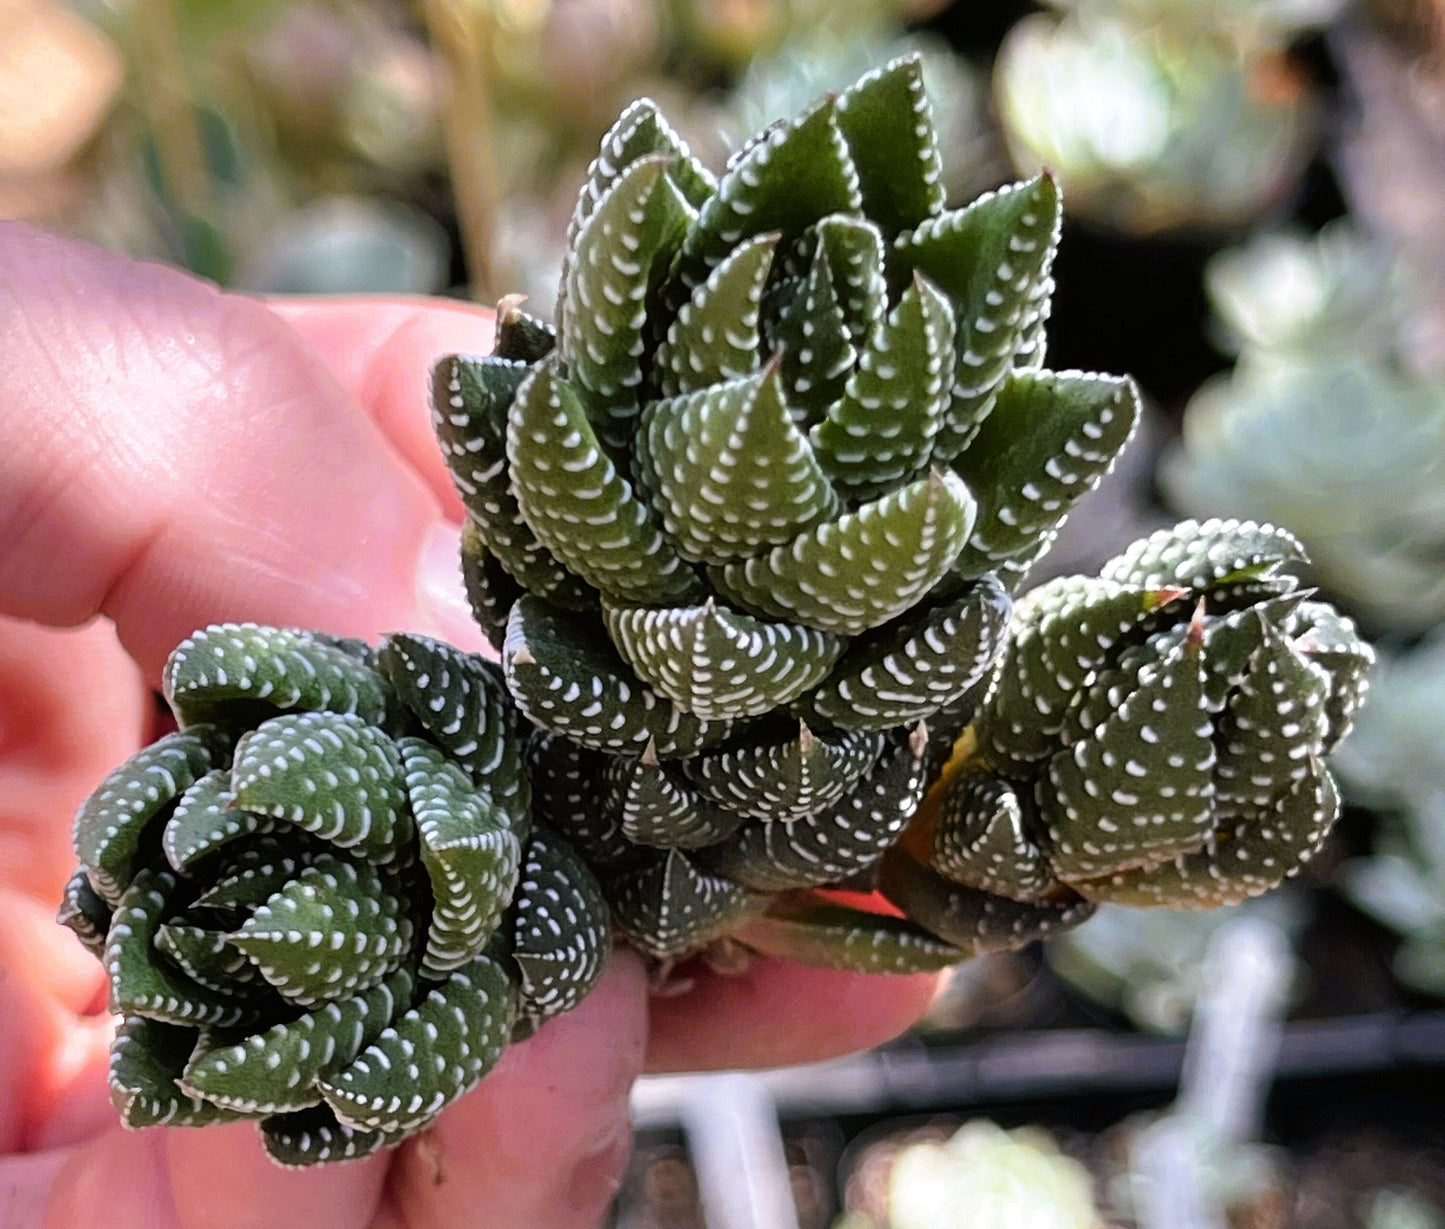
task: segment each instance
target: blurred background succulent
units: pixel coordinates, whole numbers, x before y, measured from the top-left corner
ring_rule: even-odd
[[[949,1229],[989,1225],[1016,1225],[1039,1229],[1105,1229],[1106,1223],[1095,1202],[1093,1179],[1083,1164],[1063,1154],[1047,1132],[1038,1128],[1003,1129],[987,1119],[974,1119],[942,1139],[920,1139],[890,1151],[883,1179],[875,1184],[875,1196],[836,1221],[834,1229]]]
[[[1168,0],[1052,0],[1058,14],[1035,14],[1016,24],[1002,45],[995,67],[995,88],[1001,121],[1016,163],[1025,170],[1047,165],[1057,171],[1073,212],[1106,225],[1142,234],[1181,228],[1225,230],[1247,225],[1291,194],[1318,137],[1318,117],[1309,79],[1286,53],[1293,37],[1327,22],[1341,7],[1340,0]]]
[[[1204,386],[1187,406],[1182,443],[1162,466],[1161,483],[1173,504],[1195,515],[1217,515],[1226,509],[1283,524],[1302,539],[1318,581],[1376,630],[1422,631],[1445,614],[1445,372],[1422,370],[1411,361],[1409,339],[1419,297],[1390,250],[1343,224],[1312,237],[1271,233],[1216,258],[1209,267],[1208,288],[1227,340],[1239,352],[1235,369]]]
[[[1374,674],[1371,703],[1338,762],[1350,793],[1381,815],[1371,855],[1350,860],[1341,869],[1342,886],[1355,903],[1401,936],[1402,942],[1394,957],[1394,969],[1404,983],[1433,995],[1445,995],[1445,744],[1440,713],[1445,702],[1445,636],[1438,631],[1419,647],[1407,652],[1383,653]]]
[[[532,824],[521,727],[495,666],[419,636],[393,635],[375,652],[357,642],[249,625],[219,625],[178,645],[165,668],[166,693],[181,726],[114,771],[81,808],[73,832],[80,867],[68,885],[60,917],[106,965],[113,1010],[124,1016],[111,1049],[110,1088],[126,1126],[199,1125],[235,1119],[257,1119],[267,1150],[280,1164],[300,1166],[364,1155],[418,1131],[490,1070],[510,1041],[581,1000],[598,976],[611,943],[607,912],[594,876],[564,841]]]

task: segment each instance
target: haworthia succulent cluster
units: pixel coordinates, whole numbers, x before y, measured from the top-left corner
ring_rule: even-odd
[[[999,190],[960,210],[945,209],[940,157],[916,59],[902,58],[741,147],[718,179],[701,167],[651,103],[634,103],[607,135],[577,203],[554,329],[504,304],[494,355],[446,359],[434,374],[435,427],[470,518],[463,559],[476,613],[500,650],[508,686],[526,716],[550,733],[533,754],[534,786],[603,874],[618,926],[640,948],[662,959],[683,955],[755,917],[778,895],[867,873],[902,833],[932,771],[926,725],[946,711],[954,724],[1001,651],[1013,588],[1130,436],[1138,407],[1127,379],[1043,369],[1043,336],[1060,215],[1057,186],[1046,175]],[[888,934],[871,959],[880,968],[906,959]]]
[[[574,213],[555,328],[503,301],[493,355],[445,359],[433,372],[435,427],[467,512],[461,567],[477,619],[501,654],[500,667],[423,637],[393,634],[381,645],[235,624],[205,629],[175,650],[164,683],[180,727],[106,779],[76,819],[77,871],[60,915],[105,962],[120,1014],[111,1088],[128,1124],[257,1118],[271,1154],[288,1165],[359,1156],[416,1132],[494,1064],[509,1039],[579,1002],[597,976],[614,930],[659,963],[746,948],[844,968],[898,972],[942,966],[1078,923],[1100,898],[1201,906],[1257,892],[1294,870],[1329,828],[1336,797],[1322,760],[1347,728],[1370,656],[1350,625],[1277,570],[1298,553],[1287,534],[1247,523],[1189,524],[1137,545],[1095,578],[1067,578],[1013,603],[1022,577],[1131,436],[1138,400],[1129,380],[1042,367],[1059,197],[1047,175],[946,210],[936,142],[915,59],[899,60],[758,135],[714,179],[647,101],[630,106],[604,141]],[[848,904],[877,887],[893,912]]]
[[[124,1016],[111,1054],[110,1089],[126,1125],[197,1125],[233,1119],[257,1119],[268,1152],[284,1165],[359,1157],[414,1133],[484,1075],[511,1039],[580,1001],[600,973],[611,940],[607,911],[594,876],[570,845],[533,820],[524,762],[526,734],[495,666],[424,637],[393,634],[374,652],[362,643],[251,625],[219,625],[197,633],[174,650],[164,684],[180,726],[112,773],[79,811],[73,836],[80,867],[68,885],[60,916],[106,965],[113,1009]]]
[[[1288,532],[1247,522],[1183,523],[1136,544],[1092,577],[1065,577],[1040,587],[1019,603],[996,683],[974,721],[969,748],[941,788],[924,865],[901,857],[887,867],[893,897],[925,925],[949,938],[954,919],[934,910],[941,882],[959,886],[946,896],[953,910],[972,892],[1008,898],[1022,908],[1054,909],[1072,899],[1180,907],[1214,907],[1256,896],[1295,872],[1318,848],[1338,813],[1338,792],[1324,761],[1344,736],[1365,691],[1372,654],[1347,619],[1301,590],[1279,567],[1303,555]]]

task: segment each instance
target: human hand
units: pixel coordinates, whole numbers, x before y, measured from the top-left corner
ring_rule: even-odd
[[[459,507],[429,429],[425,375],[440,354],[491,348],[491,314],[453,303],[388,299],[271,303],[225,294],[173,270],[126,260],[16,225],[0,225],[0,614],[62,628],[108,619],[81,632],[54,633],[17,623],[0,629],[0,1073],[0,1227],[88,1225],[103,1207],[108,1227],[335,1226],[594,1225],[626,1164],[628,1088],[639,1071],[800,1063],[865,1047],[897,1033],[919,1015],[932,992],[932,978],[864,977],[758,959],[744,976],[701,974],[691,994],[648,1002],[641,961],[621,950],[587,1001],[507,1052],[498,1067],[426,1132],[392,1152],[336,1167],[292,1173],[271,1165],[249,1125],[123,1133],[103,1091],[108,1025],[101,970],[51,919],[70,865],[69,814],[103,774],[148,738],[152,686],[171,647],[197,626],[228,619],[303,626],[374,639],[387,630],[415,630],[481,650],[457,582]]]

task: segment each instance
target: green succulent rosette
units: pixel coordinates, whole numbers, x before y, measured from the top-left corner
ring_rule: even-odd
[[[1043,337],[1060,216],[1058,189],[1047,175],[991,193],[956,211],[945,208],[939,152],[916,58],[901,58],[745,143],[717,179],[699,164],[649,101],[630,105],[604,140],[574,213],[554,329],[504,301],[493,355],[445,359],[434,372],[434,425],[470,519],[462,553],[474,609],[498,648],[513,699],[547,735],[533,749],[534,786],[548,816],[599,867],[619,929],[658,960],[684,956],[777,906],[798,925],[799,892],[865,876],[901,834],[932,774],[927,725],[944,712],[956,730],[1003,645],[1012,591],[1075,504],[1107,471],[1134,428],[1138,396],[1128,379],[1043,369]],[[899,935],[881,938],[869,967],[892,967]],[[836,916],[815,915],[828,934]]]
[[[1213,908],[1260,894],[1294,873],[1317,851],[1338,813],[1339,797],[1325,760],[1345,735],[1364,694],[1373,653],[1346,617],[1316,601],[1280,568],[1304,555],[1286,531],[1249,522],[1215,521],[1184,523],[1137,543],[1092,577],[1064,577],[1043,585],[1018,603],[997,678],[935,790],[927,815],[884,869],[884,890],[919,923],[948,939],[984,898],[1059,904],[1071,900],[1180,908]]]
[[[579,1002],[600,974],[612,938],[606,907],[593,873],[567,842],[533,821],[525,758],[526,733],[495,665],[418,635],[391,635],[374,651],[361,642],[245,624],[212,626],[182,642],[168,660],[163,682],[179,726],[108,776],[77,814],[73,842],[81,865],[67,887],[60,917],[102,961],[110,978],[111,1008],[123,1016],[111,1053],[110,1090],[126,1126],[199,1125],[235,1119],[256,1119],[268,1152],[282,1164],[297,1166],[362,1156],[418,1132],[487,1073],[511,1040]]]

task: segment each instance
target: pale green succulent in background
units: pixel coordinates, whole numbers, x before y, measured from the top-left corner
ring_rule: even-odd
[[[1326,3],[1281,6],[1263,3],[1079,1],[1058,18],[1038,13],[1012,28],[996,59],[994,81],[1000,119],[1016,164],[1025,171],[1048,165],[1059,175],[1073,212],[1118,229],[1144,234],[1177,228],[1226,229],[1247,225],[1286,196],[1305,165],[1317,134],[1312,100],[1281,54],[1295,28],[1322,22],[1337,5]]]
[[[1407,984],[1432,994],[1445,995],[1445,742],[1440,713],[1445,710],[1445,633],[1437,632],[1419,647],[1408,652],[1383,654],[1374,674],[1371,702],[1338,761],[1349,794],[1380,812],[1380,826],[1371,856],[1351,860],[1342,867],[1341,883],[1354,903],[1402,936],[1403,942],[1395,957],[1394,971]]]
[[[1049,1134],[1035,1127],[1006,1131],[989,1121],[980,1119],[966,1123],[941,1144],[919,1143],[904,1148],[896,1158],[889,1179],[887,1229],[949,1229],[979,1226],[1028,1226],[1032,1229],[1103,1229],[1105,1222],[1095,1202],[1092,1177],[1081,1163],[1062,1154]]]
[[[511,1039],[580,1001],[599,976],[611,941],[606,909],[592,874],[566,842],[532,824],[521,727],[495,666],[420,636],[392,635],[375,653],[359,642],[249,625],[218,625],[197,633],[174,650],[165,670],[166,693],[181,726],[107,777],[77,815],[74,838],[81,865],[68,885],[60,917],[103,962],[110,979],[112,1009],[124,1015],[111,1052],[110,1088],[125,1125],[134,1127],[256,1120],[268,1153],[283,1165],[298,1166],[362,1156],[414,1134],[487,1073]]]
[[[1410,282],[1388,252],[1342,225],[1310,238],[1268,234],[1216,259],[1209,268],[1209,292],[1239,358],[1234,371],[1203,386],[1186,409],[1182,444],[1162,463],[1161,482],[1172,504],[1195,515],[1215,515],[1227,510],[1280,523],[1299,536],[1310,555],[1314,574],[1325,588],[1376,627],[1421,630],[1445,615],[1445,373],[1420,373],[1407,361],[1412,299]]]

